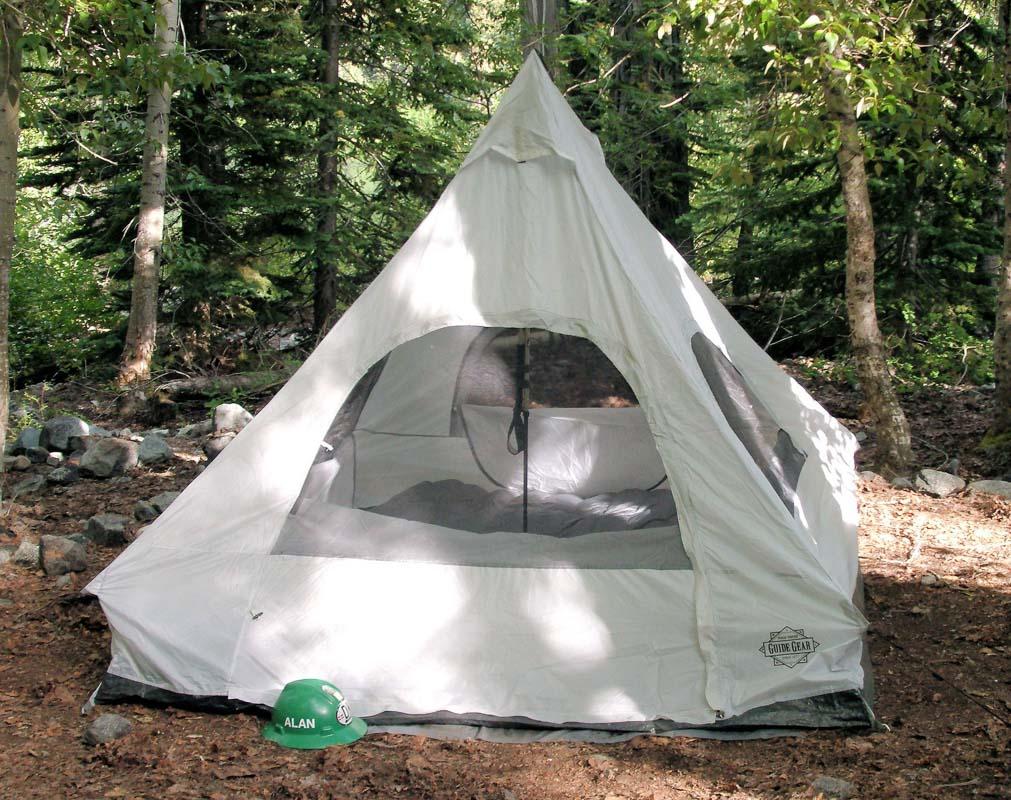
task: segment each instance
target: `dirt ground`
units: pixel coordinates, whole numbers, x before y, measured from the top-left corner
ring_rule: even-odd
[[[352,746],[316,752],[286,751],[259,738],[262,719],[250,714],[214,715],[129,704],[113,709],[134,721],[133,733],[116,743],[89,748],[80,739],[88,721],[79,711],[107,664],[110,637],[99,605],[80,598],[79,588],[117,553],[113,549],[92,548],[88,570],[60,589],[53,579],[12,564],[0,566],[0,798],[406,798],[516,800],[594,798],[601,800],[750,799],[805,797],[814,778],[828,776],[852,781],[860,798],[1011,798],[1011,504],[988,495],[963,495],[940,501],[875,480],[861,482],[861,562],[866,581],[870,647],[877,680],[877,712],[890,731],[862,734],[823,731],[805,737],[739,742],[643,737],[618,745],[556,744],[505,745],[386,735],[369,736]],[[173,438],[180,455],[165,469],[141,469],[126,483],[85,481],[64,489],[52,489],[39,501],[4,506],[0,543],[16,543],[21,537],[78,532],[87,516],[107,510],[130,515],[134,501],[186,485],[197,474],[198,458],[191,442]],[[921,456],[929,466],[957,454],[970,476],[985,474],[985,465],[969,446],[985,423],[986,395],[953,389],[925,400],[912,412]],[[816,384],[814,393],[855,430],[860,428],[859,409],[846,389]],[[101,419],[101,412],[65,397],[62,405]],[[861,458],[874,455],[870,439]]]

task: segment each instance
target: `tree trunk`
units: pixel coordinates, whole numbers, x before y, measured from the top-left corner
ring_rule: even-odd
[[[997,302],[994,344],[996,392],[994,417],[989,437],[1008,437],[1011,450],[1011,102],[1006,102],[1005,158],[1004,163],[1004,220],[1003,231],[1004,241],[997,286]],[[1011,6],[1011,0],[1001,3],[1002,29],[1004,33],[1004,79],[1006,95],[1011,92]]]
[[[846,301],[854,359],[866,402],[878,440],[878,466],[886,476],[908,474],[913,465],[910,428],[893,388],[886,361],[883,340],[878,324],[875,294],[875,233],[862,145],[853,106],[841,76],[833,73],[826,78],[824,88],[827,110],[831,119],[838,125],[839,145],[837,156],[846,213],[847,239],[846,268]]]
[[[525,58],[531,50],[537,51],[553,79],[557,77],[557,38],[559,31],[558,8],[558,0],[522,0],[523,20],[523,54]]]
[[[335,197],[337,172],[336,139],[336,126],[332,108],[324,102],[318,128],[319,144],[317,184],[323,205],[317,228],[313,301],[313,330],[317,337],[325,333],[332,323],[336,311],[337,271],[334,256],[334,237],[337,226],[337,212]],[[323,0],[322,47],[326,55],[322,75],[323,92],[331,98],[335,96],[339,77],[338,47],[339,43],[339,0]]]
[[[162,81],[153,84],[148,92],[139,218],[134,248],[134,266],[131,307],[125,348],[121,360],[118,381],[122,386],[148,379],[156,341],[159,271],[163,235],[171,84],[167,75]],[[158,55],[162,60],[171,55],[176,43],[178,19],[178,0],[155,0],[156,18],[155,41]]]
[[[14,240],[17,190],[17,164],[20,129],[19,124],[21,79],[21,47],[22,23],[20,2],[5,2],[0,10],[0,448],[6,440],[9,399],[9,282]]]

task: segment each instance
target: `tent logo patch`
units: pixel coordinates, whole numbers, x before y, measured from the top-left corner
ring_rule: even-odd
[[[803,629],[796,629],[786,626],[777,632],[770,632],[768,641],[764,642],[758,651],[765,656],[772,659],[774,665],[792,668],[798,664],[807,663],[809,655],[813,654],[820,644],[811,637],[807,636]]]

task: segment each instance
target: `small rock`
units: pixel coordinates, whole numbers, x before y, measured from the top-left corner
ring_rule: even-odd
[[[39,446],[41,432],[40,428],[28,427],[23,429],[13,443],[13,455],[23,454],[29,447],[35,447]]]
[[[122,485],[129,484],[132,480],[129,475],[119,475],[108,480],[110,484]]]
[[[929,572],[920,577],[920,585],[927,587],[938,586],[941,582],[937,575]]]
[[[143,439],[152,436],[156,436],[162,438],[168,438],[171,434],[170,430],[166,428],[157,428],[142,432],[141,435]]]
[[[960,469],[960,460],[957,458],[950,458],[940,469],[941,471],[953,475],[958,476]]]
[[[615,767],[617,763],[616,759],[608,755],[599,753],[595,753],[590,755],[587,759],[588,765],[602,769],[611,768]]]
[[[4,545],[0,547],[0,566],[9,562],[13,558],[16,548],[12,545]]]
[[[966,484],[964,480],[954,475],[936,470],[924,469],[919,472],[914,481],[914,487],[929,495],[940,498],[944,498],[963,490]]]
[[[10,498],[15,499],[19,497],[40,493],[46,487],[46,478],[41,475],[31,475],[13,486],[10,491]]]
[[[91,544],[91,540],[82,532],[71,534],[66,537],[73,541],[77,542],[86,546]]]
[[[873,482],[882,478],[878,474],[872,471],[868,470],[864,470],[859,473],[859,477],[863,480],[869,482]]]
[[[151,498],[149,502],[155,507],[159,514],[164,512],[169,506],[181,493],[177,491],[165,491]]]
[[[33,462],[25,455],[18,455],[11,458],[9,463],[5,462],[6,469],[7,468],[14,471],[24,471],[30,468]]]
[[[866,441],[868,437],[866,431],[857,431],[854,435],[857,442],[862,443]]]
[[[214,428],[214,423],[210,420],[206,420],[182,427],[178,432],[179,437],[198,438],[204,436],[213,432]]]
[[[970,491],[997,495],[1005,498],[1011,500],[1011,481],[997,480],[980,480],[969,484]]]
[[[915,488],[912,482],[907,477],[894,477],[890,482],[893,487],[903,489],[913,489]]]
[[[64,574],[59,576],[55,582],[56,588],[64,588],[71,584],[72,578],[70,574]]]
[[[49,453],[45,463],[49,466],[58,467],[62,465],[65,457],[63,453],[57,451]]]
[[[51,471],[45,478],[49,483],[57,485],[69,485],[77,482],[80,478],[79,470],[73,466],[61,466]]]
[[[81,544],[66,537],[60,536],[43,535],[40,540],[39,554],[42,568],[48,576],[60,575],[70,572],[78,572],[87,569],[86,547]]]
[[[134,505],[133,513],[136,520],[143,522],[148,522],[152,521],[158,517],[160,512],[155,508],[153,504],[147,501],[141,500]]]
[[[80,462],[80,469],[83,474],[103,478],[121,474],[137,465],[139,456],[139,447],[133,442],[120,438],[110,438],[100,440],[83,455]]]
[[[814,798],[824,798],[824,800],[847,800],[852,797],[855,791],[855,785],[845,780],[827,776],[821,776],[811,783],[811,793]]]
[[[84,734],[84,742],[92,746],[109,742],[127,736],[132,730],[132,722],[117,714],[106,713],[99,716],[89,724]]]
[[[508,789],[502,789],[500,793],[501,800],[517,800],[517,795],[512,791]]]
[[[84,533],[86,537],[99,546],[121,546],[128,542],[127,527],[130,521],[128,517],[119,514],[105,513],[92,516],[88,519]]]
[[[174,452],[161,436],[153,435],[148,435],[143,438],[140,444],[138,455],[140,464],[154,464],[166,461],[174,457]]]
[[[112,437],[112,432],[98,426],[93,425],[89,425],[88,431],[86,435],[77,435],[70,437],[69,441],[70,451],[85,451],[95,444],[94,443],[102,439]]]
[[[233,432],[221,432],[210,437],[203,445],[203,450],[207,458],[208,463],[212,462],[237,435]]]
[[[13,556],[14,563],[25,566],[33,567],[37,567],[39,563],[39,544],[26,539],[21,541]]]
[[[49,456],[49,451],[43,447],[35,446],[37,447],[30,447],[25,449],[25,456],[29,459],[31,463],[38,464],[45,464]]]
[[[214,410],[213,415],[215,432],[233,431],[237,432],[242,430],[252,419],[252,414],[238,404],[232,403],[218,405]]]
[[[43,426],[39,441],[39,446],[46,448],[47,452],[54,450],[69,452],[74,449],[71,445],[70,438],[78,436],[83,436],[89,433],[89,424],[80,418],[69,416],[58,416],[46,422]]]

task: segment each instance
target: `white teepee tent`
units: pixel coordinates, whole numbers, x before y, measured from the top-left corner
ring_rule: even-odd
[[[424,222],[276,397],[154,524],[87,587],[99,597],[113,630],[113,658],[98,698],[127,694],[271,704],[287,681],[308,676],[331,680],[344,690],[356,714],[383,722],[514,722],[550,726],[648,730],[735,724],[866,724],[863,617],[854,602],[858,589],[854,439],[751,340],[610,175],[596,139],[580,123],[535,57],[531,55],[462,167]],[[536,365],[559,342],[589,342],[603,364],[613,363],[638,399],[639,408],[530,408],[526,452],[515,428],[524,424],[511,399],[524,374],[511,369],[519,331],[529,332]]]

